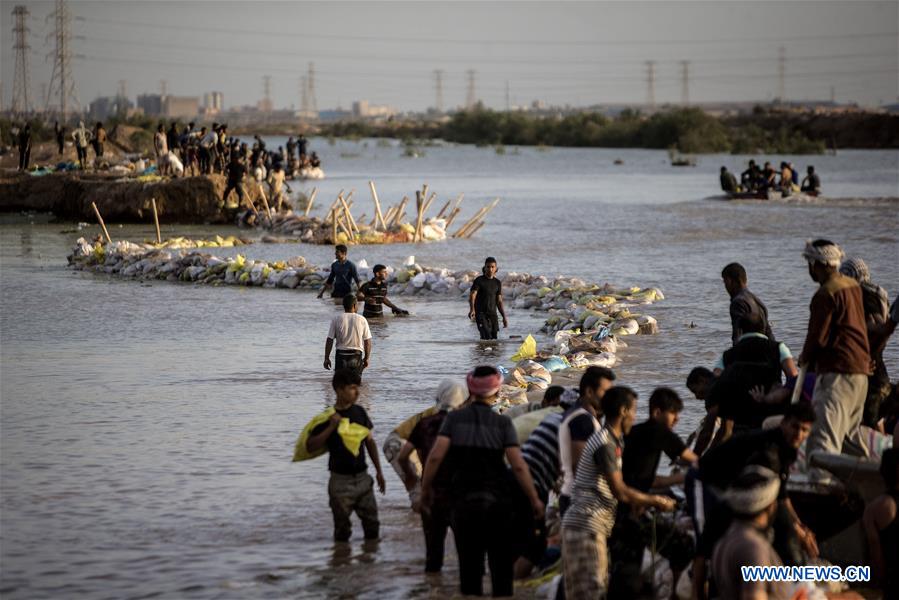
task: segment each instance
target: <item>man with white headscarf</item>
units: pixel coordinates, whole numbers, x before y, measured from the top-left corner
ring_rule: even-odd
[[[726,533],[715,546],[711,563],[711,572],[720,598],[751,598],[786,599],[791,597],[790,584],[783,582],[745,581],[741,568],[745,566],[781,566],[783,563],[769,541],[768,535],[777,507],[780,484],[778,475],[765,467],[754,465],[745,468],[724,495],[724,499],[734,515],[734,521]]]
[[[868,267],[862,259],[853,257],[844,260],[839,269],[842,274],[856,280],[861,288],[871,356],[874,363],[874,373],[868,378],[868,387],[863,417],[863,424],[875,429],[880,418],[880,407],[891,391],[890,379],[883,358],[883,352],[890,335],[881,333],[889,319],[889,299],[886,291],[871,281]]]
[[[440,572],[443,565],[445,536],[450,525],[449,483],[444,471],[438,474],[434,484],[435,491],[430,510],[422,511],[418,501],[420,490],[420,465],[414,464],[410,459],[413,453],[417,454],[420,464],[425,464],[443,423],[448,413],[462,406],[468,396],[465,386],[451,380],[444,380],[437,389],[436,412],[421,418],[412,430],[399,454],[397,461],[403,471],[405,485],[413,501],[413,508],[421,513],[426,549],[425,571],[429,573]]]
[[[806,446],[811,468],[811,456],[816,452],[841,453],[846,437],[856,446],[847,448],[856,454],[867,455],[867,450],[858,429],[862,419],[871,366],[871,362],[861,288],[855,280],[841,274],[838,270],[844,255],[839,246],[825,238],[807,242],[803,255],[808,263],[809,274],[820,286],[811,301],[807,335],[799,363],[817,374],[813,402],[816,419]],[[830,475],[826,471],[810,468],[809,474],[815,481],[830,481]]]

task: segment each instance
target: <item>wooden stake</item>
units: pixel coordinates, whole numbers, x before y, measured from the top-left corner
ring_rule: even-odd
[[[417,212],[414,229],[413,238],[413,242],[420,242],[420,226],[422,214],[423,200],[421,191],[416,190],[416,208]]]
[[[337,219],[335,214],[332,220],[332,244],[337,244]]]
[[[408,197],[404,196],[402,200],[398,206],[395,214],[393,220],[392,225],[398,225],[402,222],[401,220],[405,213],[405,208],[409,201]]]
[[[451,201],[447,201],[446,203],[437,214],[436,218],[441,218],[449,207],[451,203]]]
[[[340,201],[343,208],[349,225],[352,230],[358,231],[358,228],[351,214],[349,206],[342,196],[339,196],[338,199]]]
[[[452,210],[452,211],[447,218],[446,223],[446,228],[447,230],[454,221],[460,212],[461,208],[457,207]]]
[[[436,193],[432,193],[431,195],[425,203],[423,210],[423,214],[427,215],[426,214],[430,207],[432,203],[436,198],[437,194]]]
[[[370,179],[369,184],[373,199],[375,207],[375,228],[377,229],[378,225],[378,221],[380,221],[382,227],[386,230],[386,223],[384,222],[384,218],[382,214],[381,207],[377,193],[374,182]]]
[[[384,217],[385,231],[390,226],[387,224],[391,222],[396,210],[396,206],[391,206],[388,210]]]
[[[112,243],[112,241],[104,222],[101,215],[95,202],[92,202],[92,206],[99,223],[103,231],[108,243]]]
[[[304,215],[308,217],[310,211],[313,205],[315,198],[317,194],[317,188],[313,188],[313,189],[307,203],[307,207],[305,208]]]
[[[155,226],[157,244],[161,244],[161,234],[157,208],[155,198],[151,198],[151,205],[152,207]]]
[[[264,192],[263,186],[260,182],[258,185],[260,194],[262,199],[264,208],[269,219],[270,225],[272,221],[272,215],[270,207],[267,201],[267,198]]]
[[[468,233],[465,236],[466,239],[471,237],[484,226],[485,222],[486,221],[481,221]]]

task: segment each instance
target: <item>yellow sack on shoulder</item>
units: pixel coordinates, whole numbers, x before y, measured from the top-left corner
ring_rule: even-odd
[[[517,362],[523,360],[534,358],[537,353],[536,342],[534,338],[529,334],[521,345],[518,350],[511,358],[512,361]]]
[[[295,445],[292,462],[308,460],[315,458],[324,454],[327,450],[325,446],[313,453],[309,452],[307,448],[308,439],[315,428],[323,423],[327,422],[335,411],[334,407],[330,407],[323,412],[313,417],[303,429]]]
[[[368,437],[370,430],[365,426],[355,423],[350,422],[348,418],[343,418],[338,425],[337,432],[341,438],[345,446],[353,456],[358,456],[362,442]]]

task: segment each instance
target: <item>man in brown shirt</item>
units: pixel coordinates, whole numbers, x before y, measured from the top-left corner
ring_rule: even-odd
[[[810,276],[821,285],[811,300],[808,332],[799,362],[816,373],[816,383],[813,397],[816,419],[807,443],[806,455],[810,458],[817,451],[840,454],[847,436],[851,444],[846,448],[856,454],[867,455],[867,450],[858,430],[863,414],[871,363],[861,289],[856,281],[837,272],[844,254],[839,246],[828,240],[819,239],[807,243],[803,255],[808,262]],[[814,480],[825,481],[831,477],[827,472],[819,469],[810,469],[809,474]]]

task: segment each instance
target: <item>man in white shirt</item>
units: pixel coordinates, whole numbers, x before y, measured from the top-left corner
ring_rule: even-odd
[[[348,369],[355,372],[361,376],[363,370],[368,367],[371,355],[371,334],[367,320],[361,315],[356,314],[357,308],[357,301],[355,295],[349,294],[343,298],[344,313],[333,318],[330,325],[325,347],[325,357],[323,365],[325,369],[331,369],[331,362],[330,357],[332,348],[336,342],[335,370]]]

